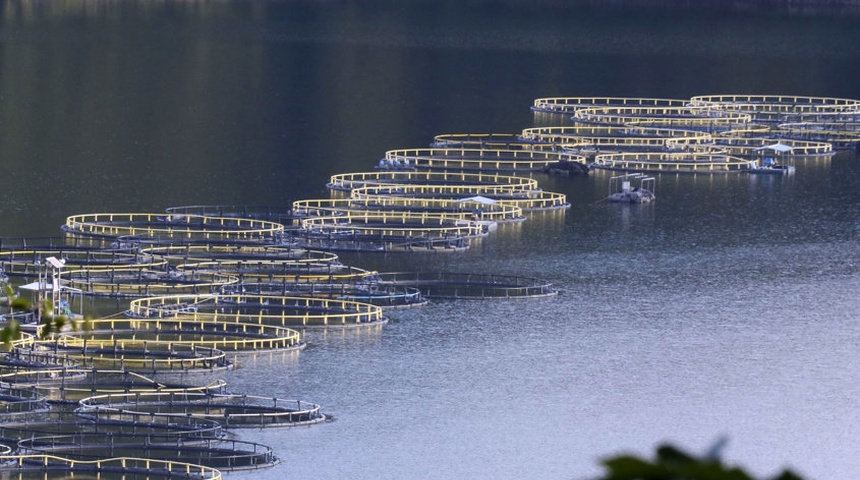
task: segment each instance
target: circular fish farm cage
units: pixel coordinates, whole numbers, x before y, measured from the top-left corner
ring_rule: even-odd
[[[483,210],[481,220],[502,223],[525,221],[522,208],[493,201],[480,202],[474,198],[455,199],[445,198],[415,198],[397,194],[396,189],[386,188],[362,187],[353,190],[348,199],[306,200],[294,202],[294,210],[300,212],[303,217],[329,217],[341,215],[361,215],[367,212],[378,212],[386,215],[407,212],[415,214],[442,215],[466,220],[471,219],[478,206]],[[396,192],[390,195],[385,192]]]
[[[112,318],[92,321],[92,329],[85,332],[63,333],[56,338],[40,342],[44,346],[66,352],[70,350],[83,352],[126,351],[141,348],[147,354],[174,355],[176,348],[199,349],[232,353],[295,350],[306,348],[301,333],[289,328],[261,323],[210,321],[199,317],[191,319],[180,317],[166,318]]]
[[[784,156],[819,156],[832,155],[834,152],[831,143],[776,138],[750,137],[738,137],[734,136],[728,137],[716,136],[707,146],[718,149],[720,153],[735,157],[748,158],[760,156],[762,149],[770,145],[780,144],[791,148],[780,154]],[[695,153],[707,153],[702,150]]]
[[[202,272],[173,269],[157,270],[139,267],[117,267],[110,268],[69,271],[64,281],[66,286],[75,290],[84,295],[115,297],[139,297],[144,296],[189,293],[193,294],[218,292],[222,286],[233,284],[239,281],[238,277],[216,272]]]
[[[538,127],[524,129],[521,136],[535,141],[553,144],[562,149],[579,152],[588,157],[599,151],[658,151],[675,150],[710,144],[715,136],[706,132],[666,129],[635,129],[625,126],[610,126],[579,124],[572,126]]]
[[[81,434],[32,437],[18,442],[18,455],[28,456],[35,455],[47,455],[75,461],[91,461],[122,457],[142,457],[155,460],[184,462],[214,468],[223,471],[249,470],[274,466],[279,462],[270,447],[252,442],[222,439],[204,439],[162,438],[149,436],[142,438],[138,435],[81,433]]]
[[[62,228],[68,235],[87,236],[116,239],[131,237],[142,243],[174,242],[179,243],[270,243],[283,236],[285,228],[282,224],[268,221],[230,217],[213,217],[186,215],[173,215],[161,213],[95,213],[69,216]]]
[[[141,252],[165,260],[173,266],[199,262],[216,261],[241,261],[246,262],[259,261],[282,262],[288,264],[302,265],[307,264],[316,266],[325,265],[333,268],[341,264],[337,255],[331,252],[310,250],[288,246],[270,245],[223,245],[203,244],[197,245],[159,246],[143,248]]]
[[[724,110],[751,114],[756,122],[767,123],[783,123],[792,121],[794,117],[802,115],[837,114],[860,114],[860,101],[845,98],[769,95],[704,95],[692,97],[690,103],[694,106],[710,107]]]
[[[132,413],[114,413],[109,417],[94,419],[83,418],[70,406],[53,404],[50,411],[0,422],[0,437],[4,442],[14,444],[23,439],[38,437],[70,435],[81,433],[97,434],[106,437],[112,435],[135,435],[143,441],[154,439],[161,441],[222,439],[226,435],[221,424],[214,420],[190,417],[144,415]]]
[[[114,337],[108,341],[88,342],[84,338],[63,334],[58,339],[39,340],[38,345],[42,351],[49,351],[59,356],[79,362],[84,367],[104,369],[123,369],[139,373],[156,374],[181,374],[208,373],[231,369],[233,364],[224,351],[202,346],[184,344],[158,343]]]
[[[481,221],[499,223],[519,222],[526,220],[521,207],[480,198],[472,197],[458,199],[442,198],[416,198],[395,194],[380,193],[379,189],[366,188],[353,189],[350,201],[351,204],[365,210],[406,211],[418,213],[439,214],[454,216],[464,219],[470,219],[475,213],[477,208],[481,208]],[[382,192],[388,191],[383,188]]]
[[[374,211],[367,210],[340,212],[336,215],[316,217],[311,217],[301,220],[305,232],[336,233],[350,232],[365,235],[401,236],[406,238],[419,237],[449,236],[466,238],[483,236],[486,232],[480,224],[463,219],[460,215],[437,214],[406,211]]]
[[[537,180],[532,178],[481,172],[473,173],[463,172],[403,171],[377,171],[373,172],[348,173],[332,175],[327,186],[330,190],[341,191],[350,191],[356,188],[371,186],[432,185],[461,186],[475,186],[504,185],[511,189],[534,190],[539,188]]]
[[[110,266],[121,266],[129,268],[157,268],[166,264],[166,262],[134,250],[126,248],[121,250],[90,247],[70,249],[58,249],[48,250],[24,249],[0,250],[0,269],[8,275],[37,277],[45,258],[54,257],[62,260],[66,267],[75,269],[104,268]]]
[[[706,105],[704,106],[666,107],[658,106],[602,106],[578,109],[573,113],[572,121],[591,124],[618,126],[623,126],[633,123],[648,123],[655,120],[659,121],[674,120],[699,122],[703,125],[710,125],[715,122],[738,126],[753,123],[753,115],[746,113],[729,111]]]
[[[279,207],[262,205],[190,205],[186,206],[173,206],[165,209],[165,213],[172,215],[185,215],[209,217],[220,217],[239,218],[268,221],[281,224],[288,228],[292,225],[294,218],[289,210],[285,210]]]
[[[314,263],[310,262],[297,262],[290,260],[216,260],[181,264],[177,266],[177,271],[189,274],[199,274],[206,272],[213,274],[225,274],[238,279],[242,282],[248,278],[272,278],[306,276],[312,276],[321,277],[351,274],[357,272],[367,272],[360,269],[355,269],[339,263],[327,262]]]
[[[436,135],[430,145],[433,148],[467,148],[471,149],[482,148],[510,150],[523,149],[540,149],[542,146],[523,138],[517,134],[509,133],[465,133],[463,134],[444,134]]]
[[[431,299],[495,299],[538,298],[558,295],[558,290],[550,283],[540,279],[524,277],[486,274],[433,272],[393,272],[380,274],[381,284],[404,285],[419,289],[422,295]]]
[[[489,172],[508,173],[518,173],[541,172],[553,164],[562,161],[584,163],[586,158],[574,154],[549,150],[531,149],[493,149],[485,147],[476,149],[460,148],[405,149],[388,151],[377,167],[382,170],[390,170],[410,169],[422,171]]]
[[[681,153],[651,153],[644,152],[638,153],[601,154],[596,157],[593,168],[634,172],[663,173],[737,173],[749,171],[753,164],[752,160],[727,155],[713,154]]]
[[[377,281],[361,281],[356,283],[338,283],[334,284],[316,283],[271,283],[243,284],[239,287],[225,287],[221,293],[227,294],[246,293],[244,294],[271,296],[294,296],[298,295],[316,298],[325,298],[345,300],[367,303],[384,309],[405,308],[425,305],[427,301],[417,288],[395,285],[387,285]]]
[[[829,123],[819,122],[787,123],[779,125],[780,137],[790,139],[823,142],[830,143],[834,148],[839,149],[860,150],[860,121],[848,123],[846,122],[839,122]]]
[[[448,215],[405,212],[369,212],[348,212],[344,214],[324,217],[310,217],[302,220],[303,232],[295,239],[310,248],[321,248],[329,250],[358,251],[413,252],[418,251],[455,251],[468,248],[468,239],[484,236],[487,232],[483,224]]]
[[[245,284],[265,282],[272,283],[282,283],[286,282],[299,283],[340,283],[361,281],[375,276],[376,272],[370,271],[355,267],[351,267],[340,264],[328,266],[323,264],[318,268],[310,268],[306,265],[295,270],[283,269],[278,267],[270,268],[270,264],[265,263],[259,264],[255,262],[202,262],[195,264],[187,264],[178,266],[182,271],[193,272],[223,272],[232,276],[238,280],[222,286],[218,293],[222,292],[227,288],[235,286],[240,291]]]
[[[222,480],[222,473],[215,468],[174,461],[132,457],[125,457],[88,461],[77,461],[51,455],[38,455],[12,455],[0,456],[0,473],[6,478],[13,478],[9,475],[17,475],[21,480],[35,478],[47,480],[72,478],[76,476],[86,477],[91,476],[98,478],[113,476],[124,479],[143,478],[150,480],[170,480],[174,479],[197,480]]]
[[[20,440],[37,436],[67,435],[86,430],[89,425],[83,424],[71,409],[53,409],[45,412],[41,412],[28,416],[9,419],[0,423],[0,437],[3,443],[14,445]],[[222,435],[219,430],[218,435]]]
[[[184,384],[156,381],[143,375],[127,370],[82,369],[78,368],[58,368],[8,373],[0,375],[0,387],[8,385],[21,389],[27,389],[37,392],[49,402],[60,404],[76,404],[82,399],[96,395],[121,393],[187,391],[210,393],[226,393],[226,381],[216,380],[204,385]]]
[[[109,418],[113,415],[132,413],[157,417],[187,417],[217,421],[224,428],[250,428],[281,427],[307,425],[324,422],[326,417],[320,410],[319,405],[303,401],[233,394],[213,395],[195,392],[144,393],[103,395],[90,397],[81,401],[77,413],[79,417],[95,420]]]
[[[404,185],[400,186],[370,186],[352,190],[351,195],[357,198],[380,196],[399,197],[418,199],[444,199],[465,202],[474,207],[483,210],[484,205],[496,203],[509,207],[513,207],[526,211],[561,209],[570,207],[565,194],[544,191],[539,189],[531,190],[513,189],[506,185],[492,185],[472,187],[453,185]]]
[[[623,97],[547,97],[535,99],[531,107],[532,112],[553,113],[571,115],[581,109],[597,107],[625,107],[648,108],[683,108],[689,104],[689,100],[677,99],[651,98]]]
[[[200,321],[256,325],[270,325],[295,328],[334,327],[354,327],[387,323],[388,319],[383,314],[381,307],[365,303],[339,299],[293,296],[283,296],[240,294],[228,295],[183,295],[141,298],[132,300],[126,315],[132,318],[148,319],[172,317]]]
[[[0,354],[0,375],[12,374],[16,374],[20,372],[32,372],[36,371],[75,368],[79,366],[79,362],[71,359],[56,355],[52,352],[36,351],[31,348],[35,343],[35,339],[33,335],[28,334],[23,341],[19,340],[10,351]]]
[[[32,389],[0,383],[0,417],[5,421],[9,421],[24,415],[29,416],[35,413],[42,412],[47,412],[49,408],[46,398],[38,392]]]

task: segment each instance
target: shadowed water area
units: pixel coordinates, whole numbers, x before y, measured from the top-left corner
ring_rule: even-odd
[[[220,374],[232,390],[265,397],[304,398],[319,404],[335,421],[309,427],[239,431],[238,438],[273,446],[281,465],[228,478],[377,479],[586,479],[601,473],[600,458],[619,452],[649,453],[665,440],[699,453],[723,435],[729,439],[723,458],[764,476],[787,466],[812,479],[849,480],[860,470],[860,369],[860,162],[853,152],[797,160],[794,176],[712,175],[657,175],[655,204],[636,206],[604,204],[610,173],[568,179],[535,174],[543,189],[567,194],[571,210],[534,213],[524,223],[502,226],[464,252],[444,254],[343,254],[343,262],[367,269],[495,273],[543,278],[562,290],[558,297],[515,301],[439,301],[420,308],[390,312],[388,325],[368,329],[310,332],[303,352],[244,357],[236,370]],[[860,99],[857,17],[824,13],[604,7],[532,7],[514,2],[480,6],[282,2],[7,2],[0,8],[0,237],[56,236],[68,215],[102,212],[157,212],[174,205],[245,204],[288,207],[292,200],[329,197],[325,185],[332,174],[370,170],[388,149],[425,147],[441,133],[514,133],[541,123],[562,121],[530,112],[534,98],[558,96],[614,96],[679,98],[711,94],[784,94]],[[99,308],[121,311],[119,302]]]

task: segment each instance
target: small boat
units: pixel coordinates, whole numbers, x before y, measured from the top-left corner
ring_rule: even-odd
[[[616,203],[625,203],[640,204],[649,203],[656,200],[654,190],[655,178],[646,176],[641,173],[632,173],[628,174],[616,176],[610,178],[610,192],[605,201]],[[615,186],[620,181],[620,189],[616,189]],[[638,185],[634,186],[632,182],[638,181]]]
[[[753,161],[748,169],[749,173],[762,174],[774,174],[781,175],[794,173],[795,166],[781,164],[777,159],[777,156],[788,154],[794,149],[790,146],[779,143],[770,145],[766,145],[755,149],[753,149],[761,155],[761,163],[757,160]]]
[[[784,165],[777,163],[772,157],[765,157],[761,165],[759,165],[757,161],[752,163],[749,169],[749,173],[760,174],[776,174],[781,175],[794,173],[796,167],[789,165]]]

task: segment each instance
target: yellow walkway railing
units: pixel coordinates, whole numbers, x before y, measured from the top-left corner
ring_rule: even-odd
[[[380,307],[364,303],[337,299],[288,296],[231,294],[227,295],[185,295],[150,297],[132,300],[128,310],[132,316],[144,318],[169,318],[173,317],[204,321],[273,325],[290,327],[333,326],[355,326],[386,322],[383,311]],[[197,308],[185,308],[193,305]],[[181,308],[170,308],[176,306]]]
[[[150,475],[160,477],[166,475],[170,477],[176,476],[190,480],[222,480],[221,472],[214,468],[187,463],[167,460],[157,460],[145,458],[125,457],[96,460],[79,460],[67,459],[59,456],[40,454],[29,454],[25,455],[0,455],[0,471],[15,472],[43,471],[48,468],[59,469],[74,474],[95,475],[99,477],[113,473],[122,475],[131,474]],[[50,478],[46,472],[44,478]]]
[[[683,107],[689,104],[689,100],[675,99],[651,98],[623,97],[547,97],[535,99],[531,108],[535,111],[554,113],[572,114],[579,109],[603,106],[623,106],[648,107]]]
[[[475,173],[463,172],[402,171],[379,171],[377,172],[370,172],[348,173],[333,175],[327,186],[332,189],[347,190],[368,186],[420,184],[431,185],[506,185],[512,188],[518,188],[530,190],[539,188],[537,179],[492,173],[476,172]]]
[[[93,214],[74,215],[67,218],[64,229],[67,233],[110,237],[135,236],[147,238],[158,238],[212,240],[255,240],[274,237],[284,233],[284,225],[267,221],[229,217],[211,217],[175,215],[160,213],[97,213]]]
[[[714,173],[747,171],[753,161],[725,155],[685,153],[619,153],[617,154],[602,154],[597,156],[594,164],[595,168],[631,171],[674,173]]]

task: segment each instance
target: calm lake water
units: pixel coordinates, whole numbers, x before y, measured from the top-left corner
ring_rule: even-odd
[[[563,291],[557,298],[509,302],[441,301],[419,309],[392,312],[384,328],[308,333],[309,348],[299,354],[240,357],[238,370],[222,375],[236,392],[319,402],[334,421],[308,428],[237,431],[237,438],[272,445],[283,462],[274,468],[227,478],[306,479],[590,479],[601,473],[600,458],[622,451],[650,455],[657,444],[668,441],[698,453],[725,435],[724,460],[768,476],[787,466],[812,479],[849,480],[860,470],[860,161],[851,153],[798,160],[794,176],[701,175],[657,177],[657,203],[633,208],[595,203],[607,194],[608,174],[598,172],[588,178],[539,178],[544,189],[566,193],[573,206],[569,211],[532,214],[524,224],[503,226],[462,255],[344,255],[344,262],[364,268],[513,274],[548,279]],[[66,216],[80,213],[161,211],[170,205],[251,204],[286,207],[294,199],[326,197],[325,184],[331,174],[369,170],[387,149],[425,147],[440,133],[513,133],[547,120],[529,112],[533,98],[553,96],[625,96],[682,98],[709,93],[782,94],[860,98],[860,34],[856,17],[781,13],[605,8],[526,8],[512,1],[473,9],[442,1],[432,7],[330,2],[4,2],[0,11],[0,237],[57,235]]]

